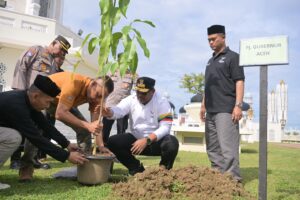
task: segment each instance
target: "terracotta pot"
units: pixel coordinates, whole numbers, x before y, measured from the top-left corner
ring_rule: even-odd
[[[112,162],[115,157],[113,156],[94,155],[96,156],[86,156],[86,157],[89,161],[82,165],[78,165],[77,170],[77,179],[79,183],[87,185],[92,185],[101,184],[107,182],[110,175],[110,170]]]

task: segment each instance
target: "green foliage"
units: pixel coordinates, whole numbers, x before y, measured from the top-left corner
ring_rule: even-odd
[[[93,34],[88,34],[85,38],[82,44],[82,48],[88,41],[88,50],[91,55],[96,48],[99,48],[98,62],[99,68],[97,74],[102,76],[107,74],[109,71],[113,73],[118,69],[120,73],[122,77],[128,69],[132,74],[135,74],[138,66],[138,62],[137,43],[142,50],[145,56],[148,58],[150,57],[150,52],[147,46],[146,42],[139,31],[133,26],[135,22],[143,23],[152,27],[156,27],[151,21],[145,20],[136,19],[131,22],[123,27],[121,31],[113,32],[115,27],[119,22],[122,16],[126,18],[126,14],[130,1],[131,0],[118,0],[118,5],[116,0],[99,0],[99,5],[101,13],[101,25],[100,34],[93,37],[90,36]],[[121,39],[123,47],[119,47],[120,41]],[[114,59],[111,61],[107,60],[110,58]],[[117,53],[119,49],[121,52]]]
[[[202,94],[204,91],[204,77],[203,73],[198,74],[194,73],[190,73],[192,74],[184,74],[180,81],[180,88],[184,88],[188,90],[189,93],[196,94]]]

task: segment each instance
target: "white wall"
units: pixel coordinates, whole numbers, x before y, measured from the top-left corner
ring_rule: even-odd
[[[4,73],[3,78],[4,78],[6,82],[6,87],[5,85],[6,90],[12,88],[9,86],[11,86],[14,70],[17,60],[23,51],[22,49],[18,49],[5,47],[1,47],[0,50],[0,62],[4,63],[6,66],[7,71]]]
[[[267,141],[270,142],[281,142],[282,138],[282,134],[281,127],[280,123],[268,123],[268,130]],[[246,138],[249,139],[251,141],[259,141],[259,123],[255,122],[253,122],[252,125],[253,130],[255,130],[253,135],[251,135],[248,137]]]
[[[6,7],[7,9],[22,13],[25,13],[26,7],[26,0],[6,0],[7,2],[7,7]]]

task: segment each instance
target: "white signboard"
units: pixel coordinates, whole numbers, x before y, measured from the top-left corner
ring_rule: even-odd
[[[252,66],[265,65],[269,65],[288,64],[288,36],[275,36],[273,37],[256,38],[246,39],[242,39],[240,42],[240,63],[239,61],[240,66]]]

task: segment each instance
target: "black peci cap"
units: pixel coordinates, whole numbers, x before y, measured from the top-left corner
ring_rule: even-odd
[[[151,78],[147,77],[142,77],[138,78],[135,89],[137,90],[135,91],[143,92],[145,93],[154,88],[155,84],[155,80]]]
[[[225,26],[221,25],[213,25],[207,28],[207,34],[209,35],[214,34],[221,33],[225,34]]]
[[[33,84],[40,90],[47,95],[52,97],[56,97],[61,91],[58,87],[49,77],[40,75],[37,75],[37,76]]]
[[[55,40],[59,42],[62,46],[63,50],[67,53],[68,53],[68,49],[72,46],[70,44],[67,40],[67,39],[60,35],[59,34]]]

